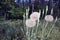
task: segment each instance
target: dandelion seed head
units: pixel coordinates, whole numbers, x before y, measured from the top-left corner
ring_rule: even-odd
[[[26,26],[29,27],[34,27],[36,24],[36,22],[30,19],[27,19],[26,22]]]
[[[30,19],[37,20],[40,18],[40,13],[38,12],[34,12],[30,15]]]
[[[53,21],[53,19],[54,19],[52,15],[46,15],[45,18],[45,20],[49,22]]]

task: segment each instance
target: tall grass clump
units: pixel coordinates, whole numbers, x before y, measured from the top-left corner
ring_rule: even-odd
[[[40,12],[32,12],[32,14],[31,14],[29,19],[28,17],[28,11],[30,10],[26,9],[26,16],[24,13],[24,27],[26,36],[25,34],[25,36],[27,39],[28,40],[39,40],[37,39],[38,35],[38,32],[40,32],[40,39],[42,40],[46,40],[50,35],[50,34],[55,26],[56,20],[57,22],[57,16],[55,20],[52,15],[47,15],[46,16],[48,9],[46,6],[46,11],[45,16],[43,20],[40,20],[41,16],[40,18],[41,12],[41,10],[38,11]],[[39,27],[41,29],[42,30],[38,31]],[[53,13],[53,10],[51,10],[51,14]],[[43,13],[44,15],[44,11],[43,9]]]

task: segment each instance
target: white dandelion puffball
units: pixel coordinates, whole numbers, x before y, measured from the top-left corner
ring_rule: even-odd
[[[34,12],[30,15],[30,19],[34,20],[38,20],[40,17],[40,13],[38,12]]]
[[[52,15],[46,15],[45,18],[45,20],[49,22],[53,21],[53,19],[54,19]]]
[[[36,22],[30,19],[27,19],[26,22],[26,26],[29,27],[34,27],[36,24]]]

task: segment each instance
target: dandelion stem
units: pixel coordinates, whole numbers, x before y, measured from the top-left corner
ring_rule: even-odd
[[[38,27],[39,25],[39,19],[38,18],[37,23],[36,27],[37,25],[36,29],[36,33],[35,34],[37,38]]]
[[[41,40],[44,40],[44,33],[45,33],[45,30],[48,24],[48,22],[46,23],[46,25],[45,25],[45,22],[43,23],[43,28],[42,28],[42,37],[41,37]],[[44,25],[45,25],[45,26]]]
[[[57,20],[57,17],[56,19],[49,32],[47,36],[48,38],[50,34],[54,27]]]

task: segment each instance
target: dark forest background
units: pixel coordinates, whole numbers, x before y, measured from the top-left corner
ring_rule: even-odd
[[[27,11],[25,10],[29,7],[30,8],[29,12],[29,16],[30,15],[32,11],[39,11],[39,9],[40,9],[42,13],[43,9],[44,9],[44,13],[46,9],[46,5],[48,5],[48,10],[47,15],[50,14],[51,14],[51,10],[53,7],[53,14],[52,14],[54,17],[55,19],[57,15],[58,18],[60,18],[60,0],[38,0],[32,1],[34,0],[30,1],[32,0],[21,0],[23,1],[19,0],[0,0],[0,18],[4,18],[8,20],[11,19],[23,19],[23,16],[22,15]],[[41,12],[41,16],[42,16],[42,14]],[[33,5],[34,5],[34,6],[33,7]],[[44,14],[45,16],[45,13]]]

